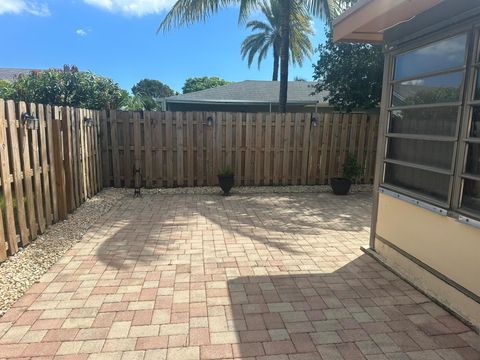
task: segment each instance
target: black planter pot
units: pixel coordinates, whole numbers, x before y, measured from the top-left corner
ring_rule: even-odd
[[[225,196],[228,196],[232,187],[233,187],[234,183],[234,176],[232,175],[230,176],[218,176],[218,178],[219,184],[224,193]]]
[[[330,184],[335,195],[345,195],[349,193],[351,185],[351,181],[349,179],[343,178],[331,178],[330,180]]]

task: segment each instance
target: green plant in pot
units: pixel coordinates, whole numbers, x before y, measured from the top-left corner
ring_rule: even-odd
[[[232,169],[228,167],[221,169],[218,174],[218,178],[219,184],[224,194],[224,196],[228,196],[230,193],[230,191],[234,184],[234,173]]]
[[[362,175],[362,170],[358,163],[357,159],[352,153],[348,153],[345,161],[343,167],[343,172],[342,177],[336,177],[330,179],[330,184],[335,195],[345,195],[349,193],[351,186],[353,180],[358,177]]]

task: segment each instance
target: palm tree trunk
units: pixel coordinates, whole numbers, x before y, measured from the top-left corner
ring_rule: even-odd
[[[273,50],[274,61],[273,66],[273,70],[272,81],[278,81],[279,65],[280,57],[278,47],[277,45],[274,45]]]
[[[290,1],[292,0],[281,0],[281,5],[282,9],[281,16],[281,42],[280,57],[281,61],[280,68],[280,85],[279,104],[279,108],[280,112],[285,113],[287,110],[288,77],[289,59],[290,37],[290,12],[291,8]]]

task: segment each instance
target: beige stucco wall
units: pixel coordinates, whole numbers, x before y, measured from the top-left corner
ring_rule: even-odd
[[[460,223],[451,217],[442,216],[387,195],[379,194],[378,220],[376,230],[376,234],[464,287],[480,297],[480,229]],[[480,328],[480,305],[412,262],[390,247],[378,240],[374,243],[376,250],[385,261],[405,275],[418,286],[448,306],[475,325]]]

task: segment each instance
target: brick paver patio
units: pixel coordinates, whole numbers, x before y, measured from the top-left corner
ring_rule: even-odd
[[[460,322],[359,250],[360,246],[368,243],[371,200],[369,194],[362,193],[344,197],[322,194],[237,195],[227,198],[209,195],[146,195],[139,199],[129,198],[91,228],[82,241],[69,251],[0,321],[0,358],[68,359],[221,359],[244,358],[261,360],[366,359],[374,360],[431,359],[480,359],[480,338]]]

